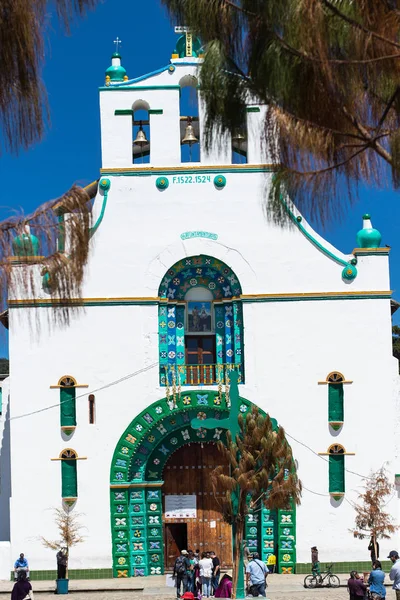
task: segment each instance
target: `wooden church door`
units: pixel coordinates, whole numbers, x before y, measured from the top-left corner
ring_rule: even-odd
[[[213,469],[220,464],[224,466],[224,472],[228,473],[228,465],[224,463],[216,445],[211,443],[192,443],[183,447],[173,454],[167,464],[164,471],[163,500],[163,512],[165,551],[165,565],[167,569],[171,569],[177,556],[182,549],[204,552],[214,550],[220,559],[222,567],[232,568],[232,535],[231,526],[223,521],[222,512],[219,500],[219,494],[214,495],[210,476]],[[166,517],[166,508],[174,499],[179,506],[179,496],[188,496],[195,497],[195,516],[186,517],[185,512],[191,512],[177,509],[176,516]],[[166,496],[172,496],[171,501],[166,500]],[[189,503],[182,501],[182,505]]]

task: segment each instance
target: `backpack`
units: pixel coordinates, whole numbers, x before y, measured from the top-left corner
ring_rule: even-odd
[[[186,558],[182,556],[179,556],[176,560],[175,567],[175,571],[176,573],[181,575],[185,573],[186,573],[187,568],[186,567]]]

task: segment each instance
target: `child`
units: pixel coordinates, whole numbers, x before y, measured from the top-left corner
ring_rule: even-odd
[[[312,546],[314,547],[311,547],[311,554],[312,570],[312,574],[315,576],[319,576],[321,572],[320,567],[318,555],[318,550],[316,546]]]
[[[276,565],[276,556],[275,554],[272,554],[268,555],[267,563],[267,567],[268,567],[270,573],[275,573]]]

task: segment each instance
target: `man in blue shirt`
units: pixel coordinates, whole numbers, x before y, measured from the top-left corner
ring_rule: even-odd
[[[400,600],[400,563],[399,556],[397,551],[391,551],[388,556],[393,564],[393,566],[389,574],[390,580],[394,582],[392,587],[395,591],[396,595],[396,600]]]
[[[21,553],[19,557],[15,562],[14,567],[14,574],[15,580],[17,580],[18,574],[21,571],[25,571],[27,575],[27,578],[29,578],[29,567],[28,562],[23,553]]]
[[[268,570],[264,562],[261,561],[258,553],[253,553],[253,559],[249,563],[246,568],[246,587],[249,587],[249,582],[252,587],[252,596],[258,596],[260,595],[264,597],[266,596],[265,590],[266,588],[266,579],[268,574]]]

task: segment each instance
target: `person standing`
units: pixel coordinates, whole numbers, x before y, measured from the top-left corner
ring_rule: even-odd
[[[18,572],[18,577],[17,581],[14,585],[11,596],[11,600],[24,600],[28,595],[31,600],[33,600],[33,595],[31,583],[27,579],[27,572],[23,570]]]
[[[368,548],[370,552],[371,559],[372,565],[378,558],[379,560],[379,544],[376,539],[374,544],[374,536],[371,536],[370,542]]]
[[[203,552],[201,560],[199,562],[200,574],[200,578],[202,586],[202,596],[209,598],[210,596],[211,578],[212,576],[213,562],[211,558],[207,558],[207,553]]]
[[[188,580],[187,573],[190,568],[190,562],[187,556],[188,554],[186,550],[181,550],[181,554],[176,560],[174,566],[173,573],[173,577],[176,578],[176,582],[177,598],[181,598],[181,585],[183,586],[183,590],[182,594],[188,591],[187,588],[187,584]]]
[[[350,577],[348,581],[348,589],[350,596],[350,600],[360,600],[365,597],[367,589],[366,585],[362,580],[359,575],[355,570],[350,573]]]
[[[192,550],[188,550],[188,558],[190,565],[189,569],[187,572],[187,591],[190,592],[194,593],[195,589],[195,569],[196,561],[194,557],[194,554]]]
[[[321,570],[320,572],[320,567],[318,554],[318,550],[316,546],[312,546],[314,547],[311,547],[311,555],[312,569],[312,573],[316,578],[316,576],[320,576]]]
[[[26,558],[23,553],[21,553],[18,559],[15,561],[14,566],[14,579],[17,580],[18,574],[22,571],[26,573],[26,576],[28,580],[29,578],[29,567],[28,562]]]
[[[266,595],[265,591],[267,586],[266,580],[268,575],[268,570],[264,562],[261,561],[258,553],[255,552],[252,559],[249,563],[246,568],[246,587],[249,587],[249,583],[251,584],[253,596],[261,596],[265,597]]]
[[[57,560],[57,579],[66,579],[66,574],[68,559],[68,553],[67,548],[60,548],[56,556]]]
[[[211,592],[212,596],[215,596],[215,592],[218,587],[219,583],[220,575],[220,561],[215,552],[211,550],[210,555],[213,564],[212,573],[211,588]]]
[[[375,560],[373,564],[373,570],[370,574],[369,578],[368,583],[370,587],[370,592],[373,600],[380,600],[386,598],[386,590],[384,584],[385,574],[382,569],[380,561]]]
[[[393,564],[389,576],[390,580],[394,582],[393,583],[392,589],[394,589],[396,594],[396,600],[400,600],[400,564],[399,555],[397,551],[391,551],[388,556],[388,560],[389,558]]]

